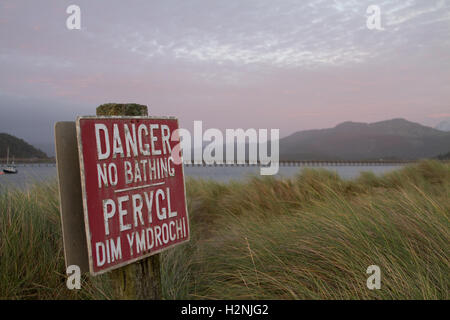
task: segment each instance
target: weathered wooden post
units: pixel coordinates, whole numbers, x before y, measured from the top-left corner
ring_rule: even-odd
[[[162,298],[162,292],[160,268],[160,253],[115,270],[111,270],[111,278],[114,291],[117,299],[134,300],[153,300]],[[138,104],[125,104],[107,103],[96,108],[96,116],[148,116],[148,111],[147,106]]]

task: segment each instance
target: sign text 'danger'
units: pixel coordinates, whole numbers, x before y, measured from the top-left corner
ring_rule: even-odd
[[[189,240],[189,229],[185,195],[183,169],[182,164],[173,161],[172,151],[180,140],[171,136],[178,128],[178,121],[174,119],[164,119],[141,117],[102,118],[80,117],[77,121],[77,127],[81,162],[83,197],[91,273],[96,274],[127,264]]]

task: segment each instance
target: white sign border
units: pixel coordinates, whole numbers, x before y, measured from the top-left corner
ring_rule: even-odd
[[[87,203],[86,184],[84,171],[85,167],[84,166],[83,147],[81,141],[81,134],[80,121],[85,119],[94,120],[96,119],[101,120],[123,120],[121,119],[130,120],[176,120],[177,126],[179,129],[179,122],[178,118],[171,116],[78,116],[76,119],[76,123],[77,141],[80,166],[80,176],[82,191],[83,207],[86,235],[89,263],[89,268],[91,276],[96,276],[125,266],[144,259],[179,245],[190,241],[190,236],[191,234],[188,209],[187,204],[186,185],[184,171],[184,162],[182,161],[181,165],[184,188],[185,207],[187,224],[188,237],[182,241],[157,250],[151,251],[146,254],[99,271],[95,273],[93,266],[93,262],[91,242],[91,238],[88,215]]]

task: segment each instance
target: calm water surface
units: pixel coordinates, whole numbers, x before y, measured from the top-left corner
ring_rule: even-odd
[[[19,173],[10,175],[0,175],[0,189],[7,187],[11,187],[25,189],[29,186],[37,182],[48,181],[56,179],[56,167],[18,167]],[[259,175],[260,171],[258,167],[207,167],[185,167],[185,175],[196,178],[209,179],[224,182],[232,180],[242,180],[251,175]],[[384,166],[325,166],[309,167],[310,168],[321,168],[336,172],[344,179],[352,179],[356,177],[363,171],[369,171],[379,175],[403,167],[400,165]],[[308,167],[301,167],[287,166],[279,168],[279,172],[277,176],[282,177],[291,177],[298,173],[303,169]]]

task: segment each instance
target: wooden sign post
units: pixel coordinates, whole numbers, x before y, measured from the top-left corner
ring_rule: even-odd
[[[111,276],[116,296],[122,299],[144,300],[142,299],[157,300],[162,299],[162,292],[160,268],[160,254],[156,254],[132,264],[126,266],[120,269],[112,271]],[[116,104],[104,104],[96,108],[96,115],[101,116],[148,116],[148,106],[135,104],[124,105]]]
[[[189,223],[187,215],[183,165],[173,160],[172,152],[179,141],[176,135],[178,119],[147,117],[147,106],[132,104],[107,104],[97,107],[97,116],[77,117],[75,139],[73,123],[57,123],[55,130],[56,147],[66,265],[74,264],[81,265],[82,272],[88,269],[92,275],[110,272],[116,299],[161,299],[162,295],[159,252],[189,240]],[[79,167],[75,164],[74,158],[79,158]],[[78,150],[72,149],[75,143]]]

